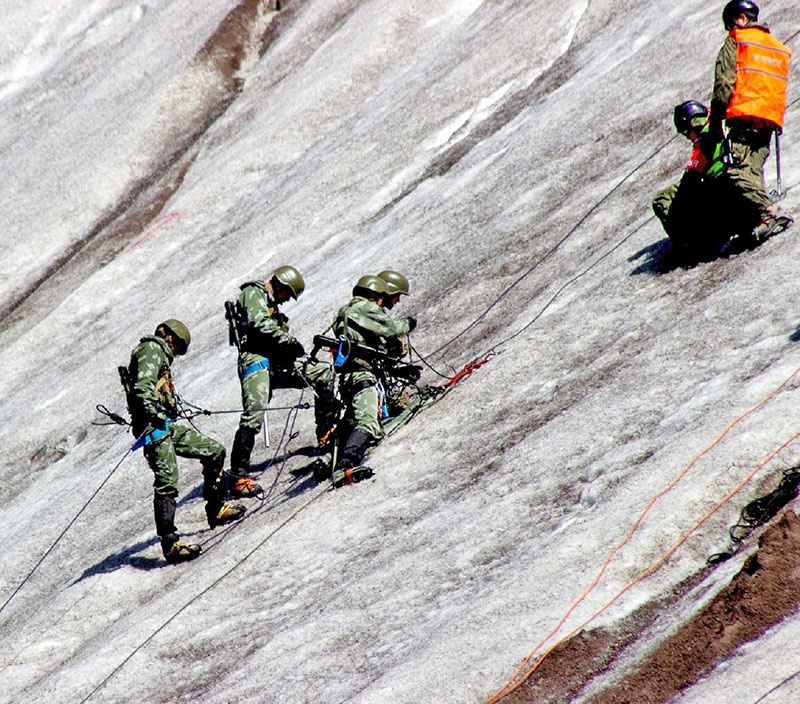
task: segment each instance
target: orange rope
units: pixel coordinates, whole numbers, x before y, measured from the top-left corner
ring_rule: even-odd
[[[474,362],[470,362],[452,377],[442,384],[440,386],[441,389],[446,390],[448,389],[480,367],[488,361],[489,357],[485,357],[482,359]]]
[[[614,557],[629,541],[647,514],[655,503],[678,484],[681,480],[699,460],[721,442],[724,437],[740,422],[764,406],[800,373],[799,367],[783,382],[757,404],[731,422],[711,444],[691,460],[675,479],[650,500],[622,541],[613,549],[604,562],[598,574],[586,590],[571,606],[558,623],[542,641],[531,650],[508,681],[483,704],[496,704],[526,681],[555,648],[583,628],[621,597],[625,593],[664,563],[695,531],[728,501],[768,462],[783,449],[800,435],[799,431],[774,451],[733,491],[707,514],[666,553],[627,585],[610,601],[586,621],[561,638],[544,652],[529,670],[520,676],[537,651],[545,645],[558,631],[574,611],[589,595],[597,585]]]

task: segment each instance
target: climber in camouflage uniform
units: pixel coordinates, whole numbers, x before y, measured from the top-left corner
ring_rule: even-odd
[[[409,295],[410,288],[408,280],[406,276],[399,272],[394,270],[383,270],[377,276],[385,281],[388,292],[383,299],[383,308],[387,310],[392,310],[399,302],[402,295]]]
[[[384,385],[386,396],[385,410],[388,418],[392,418],[408,408],[409,401],[406,391],[409,385],[417,381],[418,377],[409,377],[407,372],[400,376],[393,374],[393,370],[391,367],[384,369],[386,377]],[[382,306],[387,312],[392,310],[400,301],[402,296],[408,296],[410,291],[409,283],[406,276],[396,270],[383,270],[377,276],[385,281],[388,292],[382,300]],[[408,340],[403,337],[395,339],[393,349],[389,350],[396,358],[401,358],[407,355],[409,350]]]
[[[178,456],[199,459],[203,470],[203,497],[206,501],[206,514],[211,528],[239,519],[245,511],[243,505],[224,503],[221,478],[225,457],[225,449],[220,443],[192,428],[178,425],[178,402],[171,367],[176,355],[185,355],[191,339],[188,328],[179,320],[169,319],[158,325],[154,335],[143,337],[133,351],[127,372],[128,406],[131,416],[132,432],[138,439],[134,447],[142,447],[145,457],[154,473],[154,512],[156,528],[166,561],[173,562],[191,560],[200,554],[200,546],[181,541],[174,522],[178,489]]]
[[[337,405],[333,392],[333,373],[330,365],[314,360],[302,361],[305,351],[302,344],[288,332],[288,318],[279,311],[279,306],[291,299],[297,299],[305,289],[305,282],[296,268],[282,265],[273,271],[268,281],[251,281],[242,285],[239,298],[238,343],[239,347],[238,370],[242,393],[243,412],[234,438],[231,456],[232,494],[238,497],[254,496],[261,491],[261,487],[249,478],[250,460],[255,438],[262,428],[265,413],[273,388],[294,388],[311,387],[315,395],[315,414],[317,441],[323,440],[336,422]]]
[[[339,367],[339,390],[345,409],[338,433],[339,449],[333,475],[334,486],[349,483],[371,476],[371,470],[360,465],[369,447],[378,443],[384,436],[381,420],[384,402],[383,393],[384,373],[378,361],[351,354]],[[380,351],[401,350],[399,336],[410,332],[416,327],[416,319],[409,316],[396,321],[382,307],[391,294],[385,280],[377,276],[364,276],[359,279],[353,290],[353,299],[338,311],[333,326],[333,331],[337,338]]]

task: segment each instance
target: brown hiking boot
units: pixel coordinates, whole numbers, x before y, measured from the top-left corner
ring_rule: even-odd
[[[164,551],[165,560],[169,563],[176,563],[189,561],[193,560],[199,556],[202,550],[201,546],[196,544],[188,544],[182,541],[175,541],[169,549]]]
[[[231,494],[236,498],[250,498],[263,496],[264,491],[261,485],[253,481],[248,477],[239,477],[231,488]]]
[[[209,526],[213,528],[233,522],[241,518],[247,510],[242,504],[234,503],[224,503],[216,513],[208,513],[208,518]]]
[[[784,215],[774,216],[769,212],[761,222],[752,232],[751,236],[755,243],[760,243],[781,232],[788,228],[794,221],[790,216]]]

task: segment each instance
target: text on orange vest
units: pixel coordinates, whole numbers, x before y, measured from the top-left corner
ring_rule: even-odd
[[[782,128],[786,103],[790,59],[792,54],[791,50],[773,37],[769,32],[757,27],[733,28],[731,34],[736,42],[737,49],[735,82],[733,94],[727,108],[726,118],[760,118],[775,127]]]

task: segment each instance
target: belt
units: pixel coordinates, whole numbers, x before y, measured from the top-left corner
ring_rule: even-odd
[[[270,369],[269,359],[266,358],[262,360],[249,365],[240,373],[240,380],[243,380],[250,375],[254,373],[263,369]]]
[[[154,442],[161,437],[169,432],[170,421],[167,419],[165,422],[165,428],[161,429],[155,429],[138,439],[131,447],[131,451],[135,451]]]

